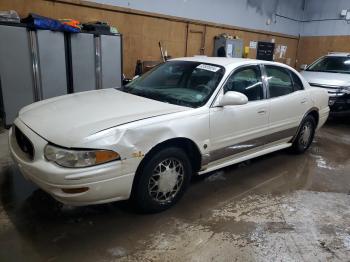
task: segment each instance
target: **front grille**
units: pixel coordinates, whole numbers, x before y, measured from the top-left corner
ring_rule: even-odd
[[[17,143],[21,150],[32,160],[33,160],[34,156],[34,148],[31,142],[23,133],[19,128],[15,126],[15,135]]]
[[[350,94],[346,94],[341,96],[335,97],[330,97],[329,104],[331,111],[346,111],[350,110]]]

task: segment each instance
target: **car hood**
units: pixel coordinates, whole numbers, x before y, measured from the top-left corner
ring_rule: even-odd
[[[350,86],[350,74],[333,73],[321,72],[306,71],[302,71],[301,73],[304,78],[311,84],[315,84],[323,86],[339,87]]]
[[[19,113],[19,119],[35,132],[46,140],[61,146],[71,147],[91,135],[103,130],[113,127],[143,119],[188,110],[192,108],[174,105],[130,94],[114,89],[103,89],[58,97],[35,103],[24,108]]]

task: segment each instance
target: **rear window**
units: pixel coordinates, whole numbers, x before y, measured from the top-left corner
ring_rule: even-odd
[[[304,88],[301,80],[294,72],[290,71],[291,74],[293,79],[294,87],[294,91],[303,90]]]
[[[270,98],[278,97],[292,93],[294,90],[292,79],[290,77],[288,70],[280,67],[267,65],[265,67],[269,86],[269,90]]]

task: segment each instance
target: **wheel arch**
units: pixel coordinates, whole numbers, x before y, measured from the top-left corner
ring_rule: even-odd
[[[163,141],[159,143],[150,149],[146,154],[140,163],[137,169],[136,174],[139,170],[143,168],[144,164],[148,160],[157,152],[165,148],[170,147],[177,147],[183,149],[190,159],[192,164],[193,171],[196,172],[200,170],[201,166],[202,158],[201,153],[196,143],[192,140],[188,138],[182,137],[176,137],[178,138],[174,138]]]
[[[317,108],[312,108],[314,109],[309,110],[307,114],[305,115],[303,119],[307,116],[310,115],[313,117],[314,117],[314,118],[316,122],[316,127],[314,128],[317,128],[319,121],[319,112]]]
[[[141,161],[136,170],[131,193],[134,191],[134,187],[140,176],[142,170],[149,159],[156,153],[165,148],[170,147],[177,147],[183,149],[188,156],[191,162],[192,166],[193,173],[198,172],[201,168],[202,160],[202,156],[198,146],[194,141],[188,138],[182,137],[178,137],[163,141],[159,143],[149,150]]]
[[[314,107],[313,107],[305,113],[297,129],[297,131],[294,136],[291,140],[290,142],[293,143],[295,140],[300,130],[302,124],[305,118],[310,115],[311,116],[315,119],[316,124],[315,128],[316,130],[319,122],[319,112],[318,108]]]

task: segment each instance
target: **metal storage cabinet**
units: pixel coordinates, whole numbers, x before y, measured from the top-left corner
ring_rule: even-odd
[[[122,48],[121,35],[100,35],[101,56],[101,88],[110,88],[121,87],[122,83]]]
[[[94,35],[86,33],[80,33],[78,34],[71,34],[70,37],[71,63],[72,82],[71,85],[74,92],[80,92],[85,91],[92,90],[96,89],[96,73],[95,58],[96,54],[95,49]]]
[[[101,35],[96,32],[73,34],[43,30],[29,30],[23,24],[11,25],[0,23],[0,112],[6,126],[11,125],[19,110],[23,107],[37,101],[66,94],[70,92],[78,92],[97,89],[120,87],[122,83],[122,35]]]
[[[120,87],[122,83],[122,39],[121,35],[106,35],[83,33],[78,34],[71,34],[70,39],[70,47],[72,82],[73,92],[78,92],[96,89]]]
[[[223,56],[222,54],[220,55],[220,53],[224,53],[225,58],[226,57],[235,58],[242,58],[243,54],[243,40],[239,39],[228,39],[224,37],[217,37],[215,38],[214,51],[214,56]],[[224,50],[224,52],[221,51]]]
[[[40,100],[62,95],[67,94],[67,81],[66,60],[65,43],[64,34],[60,32],[55,32],[47,30],[36,30],[37,46],[38,58],[39,64],[39,68],[41,91]]]
[[[33,75],[33,66],[30,51],[30,40],[26,27],[16,26],[0,25],[0,83],[2,98],[2,102],[3,118],[5,126],[11,125],[20,109],[25,106],[34,102],[35,101]]]

